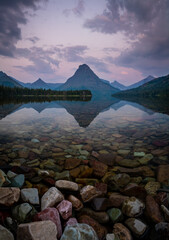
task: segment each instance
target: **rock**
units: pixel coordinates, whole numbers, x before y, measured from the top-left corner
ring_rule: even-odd
[[[132,232],[136,237],[140,237],[144,234],[147,229],[147,226],[141,221],[135,218],[130,218],[126,220],[125,223],[127,226]]]
[[[145,189],[147,192],[147,194],[152,195],[156,195],[157,190],[160,188],[160,183],[158,182],[149,182],[145,185]]]
[[[0,240],[14,240],[14,237],[12,233],[6,228],[1,225],[0,226]]]
[[[69,195],[67,199],[69,201],[72,203],[72,207],[77,211],[78,211],[83,208],[83,204],[79,199],[72,195]]]
[[[143,152],[134,152],[134,157],[144,157],[145,155],[145,153]]]
[[[158,236],[157,240],[163,240],[161,239],[168,240],[169,238],[169,223],[163,222],[156,224],[155,227],[156,233],[155,231],[155,236]]]
[[[115,234],[111,233],[113,234],[107,234],[106,236],[106,240],[119,240],[119,238],[116,238]]]
[[[82,215],[79,219],[78,217],[78,221],[79,223],[83,223],[87,224],[92,227],[95,231],[99,239],[100,240],[104,239],[107,233],[107,232],[106,228],[99,224],[97,221],[90,217],[86,215]]]
[[[122,206],[123,202],[127,199],[129,198],[129,197],[122,195],[119,193],[113,192],[115,193],[112,193],[109,197],[110,202],[111,200],[111,206],[113,207],[117,207],[117,208]]]
[[[57,209],[55,208],[46,208],[46,209],[38,213],[34,216],[34,221],[43,221],[50,220],[55,223],[55,224],[57,228],[57,237],[60,238],[62,234],[62,229],[59,213]]]
[[[127,156],[130,152],[130,150],[122,149],[121,149],[117,151],[118,154],[123,156]]]
[[[100,182],[99,183],[95,183],[95,186],[98,191],[102,192],[102,193],[104,196],[107,192],[107,184]]]
[[[168,143],[164,141],[160,140],[156,140],[152,142],[152,144],[158,147],[164,147],[168,145]]]
[[[92,176],[93,170],[93,169],[87,166],[83,165],[81,165],[80,167],[79,165],[80,173],[78,175],[79,178],[87,178]]]
[[[160,165],[159,167],[158,165],[157,174],[157,181],[161,183],[163,183],[167,185],[169,184],[168,182],[169,180],[169,165]]]
[[[112,154],[101,154],[98,156],[97,156],[99,161],[104,163],[105,164],[109,166],[113,166],[115,161],[116,155],[111,153]]]
[[[26,189],[22,189],[21,192],[21,197],[24,202],[27,202],[34,205],[35,204],[39,204],[39,197],[37,188],[24,188]]]
[[[124,214],[129,217],[136,217],[142,215],[143,211],[145,207],[145,206],[141,201],[134,197],[130,197],[130,198],[125,200],[123,203],[122,210],[123,214]]]
[[[99,182],[98,179],[88,178],[76,178],[75,181],[76,183],[81,184],[86,186],[87,185],[94,185]]]
[[[72,204],[71,202],[67,200],[63,200],[57,207],[58,210],[63,219],[66,220],[72,216]]]
[[[120,223],[115,223],[117,224],[114,224],[113,228],[113,232],[117,238],[117,239],[118,240],[118,239],[123,240],[132,240],[132,237],[130,232],[124,225]],[[116,238],[114,239],[115,240],[116,240]]]
[[[32,139],[31,142],[34,143],[38,143],[41,142],[37,139]]]
[[[108,223],[109,219],[109,217],[107,213],[105,212],[98,212],[91,210],[93,209],[87,208],[83,208],[78,215],[79,216],[83,215],[87,215],[92,218],[99,222],[99,223],[103,224]]]
[[[130,176],[128,174],[124,173],[120,174],[122,173],[118,174],[117,174],[112,177],[110,183],[109,181],[108,185],[111,190],[117,190],[121,188],[122,188],[128,184],[130,180]]]
[[[65,225],[66,226],[70,226],[78,224],[77,219],[75,218],[69,218]]]
[[[51,221],[50,220],[48,221],[43,221],[30,223],[22,224],[19,225],[17,231],[17,240],[25,239],[26,240],[47,240],[57,240],[57,228],[55,224]]]
[[[41,210],[43,210],[49,207],[51,207],[56,206],[54,205],[62,201],[64,198],[63,194],[56,188],[54,187],[52,187],[42,196],[41,201]]]
[[[5,184],[6,180],[6,176],[7,177],[5,173],[0,169],[0,187],[1,187]]]
[[[69,171],[64,171],[60,173],[59,172],[55,172],[55,178],[56,182],[58,180],[70,180],[70,175]]]
[[[143,157],[138,159],[139,163],[143,165],[144,165],[148,164],[153,158],[153,155],[151,154],[147,154]]]
[[[128,167],[131,168],[140,166],[140,164],[137,160],[123,159],[116,159],[117,164],[124,167]]]
[[[11,185],[12,187],[16,187],[21,188],[24,184],[25,180],[25,176],[22,174],[20,174],[15,177],[11,179]]]
[[[156,223],[162,222],[164,220],[158,204],[154,199],[153,196],[149,195],[146,198],[146,210],[147,214],[152,221]]]
[[[165,220],[168,222],[169,222],[169,210],[163,205],[161,205],[161,208],[163,212]]]
[[[147,195],[147,193],[144,187],[140,186],[137,184],[133,183],[129,183],[124,189],[122,192],[126,195],[129,196],[133,196],[140,199],[144,202]]]
[[[164,205],[164,206],[168,207],[169,204],[167,194],[166,192],[160,192],[158,193],[157,193],[155,197],[155,201],[160,205]]]
[[[65,165],[65,169],[69,169],[68,170],[75,168],[80,165],[81,161],[81,159],[69,158],[67,160],[66,158]]]
[[[107,208],[111,207],[111,203],[109,199],[105,198],[96,198],[98,197],[94,198],[92,201],[92,205],[91,203],[93,209],[97,211],[103,211],[107,210]]]
[[[31,221],[33,217],[37,212],[30,204],[26,203],[21,203],[23,204],[18,205],[12,209],[12,215],[14,219],[15,219],[20,223],[27,222]]]
[[[110,220],[114,223],[121,222],[123,219],[123,215],[120,209],[116,208],[112,208],[107,211],[107,212],[110,218]]]
[[[100,194],[101,196],[101,192],[97,190],[94,186],[88,185],[84,187],[80,190],[81,199],[82,197],[83,202],[88,202],[92,200],[94,198],[99,196]]]
[[[67,226],[65,229],[63,234],[60,240],[88,240],[86,239],[94,240],[98,240],[98,238],[93,228],[90,226],[86,224],[78,224],[71,226]]]
[[[7,177],[10,179],[16,177],[17,175],[17,174],[9,170],[7,173]]]
[[[0,187],[0,204],[3,205],[7,206],[11,206],[15,203],[18,202],[18,201],[20,197],[20,190],[19,188],[15,188],[11,187],[12,188],[4,187],[6,188]]]
[[[103,163],[96,160],[90,160],[90,163],[89,161],[91,168],[92,166],[93,172],[93,174],[97,177],[103,177],[107,171],[108,167],[107,165]]]
[[[150,167],[146,166],[141,166],[143,167],[133,168],[129,168],[119,167],[118,170],[122,173],[126,173],[130,175],[131,176],[139,176],[150,177],[154,177],[155,174],[154,173]]]
[[[59,180],[57,181],[56,181],[55,185],[56,187],[64,190],[65,188],[65,190],[74,191],[78,191],[78,184],[75,183],[70,181],[64,180]]]

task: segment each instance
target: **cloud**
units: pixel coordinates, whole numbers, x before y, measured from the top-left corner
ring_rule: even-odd
[[[22,24],[26,24],[27,22],[27,15],[25,11],[25,10],[30,9],[37,10],[38,8],[38,3],[42,2],[41,1],[41,0],[31,0],[27,1],[23,0],[13,0],[15,1],[7,0],[1,0],[0,3],[0,55],[13,57],[14,55],[15,49],[16,51],[15,45],[17,41],[21,39],[21,30],[19,25]]]
[[[38,37],[34,36],[34,37],[27,38],[27,40],[28,40],[34,44],[38,42],[40,39]]]
[[[94,31],[100,32],[106,34],[115,34],[119,32],[123,33],[130,42],[130,48],[124,51],[118,56],[114,62],[120,66],[131,67],[140,71],[144,73],[150,73],[160,75],[168,73],[169,59],[169,13],[169,0],[156,0],[158,1],[150,0],[135,1],[133,0],[107,0],[107,7],[102,14],[96,16],[92,19],[86,20],[84,26]]]
[[[83,15],[84,11],[85,11],[84,0],[78,0],[77,6],[73,8],[69,9],[65,9],[63,10],[63,14],[67,17],[71,14],[69,13],[74,13],[75,15],[79,17]]]
[[[106,63],[101,60],[94,57],[87,57],[83,59],[84,63],[85,63],[94,67],[97,71],[105,73],[110,73],[110,71],[109,71]]]
[[[82,54],[83,56],[85,52],[88,48],[88,47],[83,45],[80,45],[76,46],[66,47],[62,49],[62,54],[67,61],[70,62],[76,62],[83,61],[83,57]]]

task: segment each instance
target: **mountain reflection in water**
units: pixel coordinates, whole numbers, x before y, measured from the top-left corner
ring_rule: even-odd
[[[62,101],[55,101],[37,102],[21,103],[23,102],[17,103],[7,103],[7,104],[3,102],[3,106],[0,102],[0,119],[4,118],[8,115],[18,111],[22,109],[28,109],[28,108],[36,110],[39,113],[43,112],[46,109],[51,109],[49,108],[55,109],[64,108],[67,112],[73,116],[78,123],[80,127],[88,127],[91,123],[97,116],[100,112],[103,112],[108,110],[111,108],[115,110],[116,111],[126,105],[129,105],[146,113],[150,115],[154,114],[155,111],[156,113],[155,105],[153,106],[153,110],[149,109],[147,103],[146,107],[138,103],[134,102],[125,101],[115,98],[110,97],[108,98],[100,98],[96,97],[89,101],[68,101],[70,100]],[[162,103],[161,108],[162,110],[162,108],[165,104]],[[157,113],[159,108],[159,107],[159,103],[158,106]],[[152,106],[152,103],[149,105]],[[164,111],[164,112],[168,114],[168,113]]]

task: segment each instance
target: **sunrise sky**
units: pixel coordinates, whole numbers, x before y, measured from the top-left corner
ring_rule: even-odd
[[[0,70],[23,82],[32,82],[40,78],[47,82],[64,82],[71,76],[72,76],[79,65],[84,63],[88,64],[99,77],[111,81],[118,80],[121,84],[129,85],[142,79],[148,75],[159,76],[169,74],[169,0],[27,0],[0,0]]]

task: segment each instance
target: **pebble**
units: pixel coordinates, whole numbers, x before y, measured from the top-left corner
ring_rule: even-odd
[[[11,179],[11,187],[16,187],[21,188],[24,184],[25,180],[25,176],[22,174],[20,174]]]
[[[52,187],[42,196],[41,201],[41,211],[49,207],[53,207],[54,206],[58,203],[62,201],[64,198],[63,194],[56,188],[54,187]]]
[[[149,182],[145,185],[145,189],[147,192],[147,194],[152,195],[156,195],[157,191],[160,187],[160,183],[158,182]]]
[[[23,203],[19,205],[18,205],[12,209],[12,214],[13,218],[17,220],[20,224],[21,223],[32,221],[33,216],[38,212],[29,204],[27,203]]]
[[[58,204],[57,207],[58,210],[61,216],[64,220],[66,220],[72,216],[72,204],[71,202],[67,200],[64,200]]]
[[[115,193],[111,193],[110,197],[109,195],[109,199],[111,202],[111,206],[113,207],[117,207],[117,208],[122,206],[123,202],[130,197],[119,194],[121,193],[113,192]]]
[[[103,212],[98,212],[91,210],[93,209],[87,208],[83,208],[79,213],[78,215],[80,216],[83,215],[87,215],[91,217],[97,221],[102,224],[108,223],[109,221],[109,215],[105,212],[101,211]]]
[[[78,187],[79,188],[77,183],[71,182],[72,181],[62,180],[58,180],[57,182],[56,180],[55,186],[60,189],[72,191],[78,191]]]
[[[130,197],[130,198],[125,200],[123,203],[122,210],[123,214],[124,214],[129,217],[136,217],[142,215],[143,211],[145,207],[145,205],[138,199],[134,197]]]
[[[158,204],[155,200],[153,196],[149,195],[146,198],[146,210],[147,214],[151,220],[155,223],[163,222],[164,220]]]
[[[34,205],[35,204],[39,204],[39,197],[37,188],[24,188],[26,189],[22,189],[21,192],[21,197],[24,202],[27,202]]]
[[[141,221],[135,218],[130,218],[125,221],[125,225],[131,230],[136,237],[140,237],[144,234],[147,229],[146,223],[145,225],[142,221]]]
[[[79,199],[72,195],[69,195],[67,199],[69,201],[72,203],[72,207],[77,211],[81,210],[83,208],[83,204]]]
[[[117,224],[114,224],[113,228],[113,232],[115,236],[118,239],[123,240],[131,240],[133,239],[130,232],[124,225],[120,223],[115,223]],[[116,239],[116,238],[115,239],[113,240],[117,240]]]
[[[113,224],[114,223],[121,222],[123,219],[123,215],[120,209],[116,208],[112,208],[107,211],[107,212],[109,216],[109,217]]]
[[[46,221],[42,221],[30,223],[21,224],[18,226],[17,233],[17,240],[25,239],[30,240],[50,240],[57,240],[57,228],[55,224],[51,221],[50,220]]]
[[[31,142],[34,143],[38,143],[41,142],[37,139],[31,139]]]
[[[157,174],[157,181],[161,183],[163,183],[167,185],[168,185],[169,175],[169,165],[160,165],[159,167],[158,165]]]
[[[162,205],[161,204],[161,208],[162,210],[164,215],[165,221],[169,222],[169,210],[166,206]]]
[[[20,190],[21,189],[12,187],[8,188],[8,187],[3,188],[5,187],[0,187],[0,204],[6,206],[11,206],[15,203],[19,201],[20,195]]]
[[[84,187],[80,190],[81,199],[82,197],[83,202],[88,202],[92,200],[92,199],[101,195],[102,193],[96,189],[96,187],[89,185],[88,185]]]
[[[0,240],[14,240],[14,237],[12,233],[6,228],[1,225],[0,226]]]

